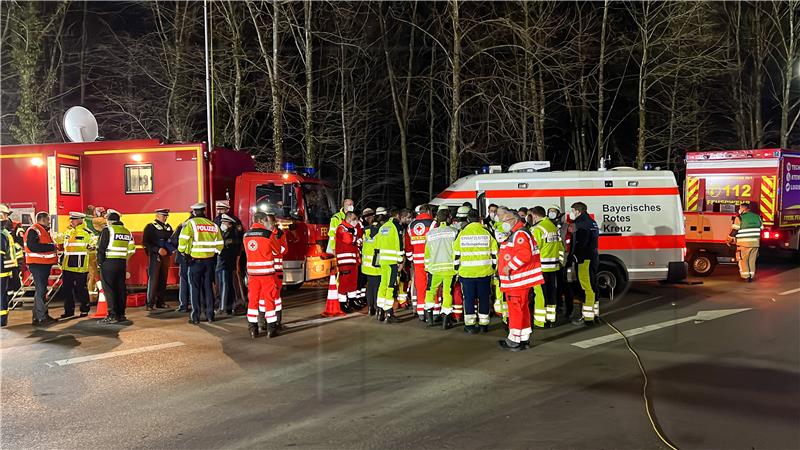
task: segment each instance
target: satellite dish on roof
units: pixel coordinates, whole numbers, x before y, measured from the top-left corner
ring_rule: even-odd
[[[92,142],[96,140],[98,136],[98,127],[96,119],[89,110],[81,106],[73,106],[67,110],[64,115],[63,122],[64,129],[70,141],[75,142]]]

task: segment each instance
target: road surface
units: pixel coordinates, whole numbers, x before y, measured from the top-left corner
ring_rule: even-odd
[[[412,318],[399,324],[383,325],[360,313],[335,321],[316,321],[324,307],[325,288],[305,288],[284,297],[286,330],[279,338],[250,340],[244,316],[193,326],[184,314],[160,311],[148,314],[142,307],[129,310],[130,326],[99,326],[95,320],[73,319],[41,330],[30,327],[30,310],[11,311],[10,326],[0,332],[2,365],[0,445],[4,448],[321,448],[548,448],[635,449],[666,448],[656,436],[646,416],[642,396],[642,376],[632,355],[608,325],[577,329],[571,325],[535,332],[533,349],[517,353],[500,352],[496,341],[504,336],[498,323],[488,335],[468,335],[459,330],[428,329]],[[739,282],[733,266],[722,266],[701,285],[636,284],[604,318],[621,330],[636,334],[629,341],[641,356],[650,383],[649,392],[657,421],[666,436],[680,449],[800,449],[800,268],[793,262],[762,263],[756,283]]]

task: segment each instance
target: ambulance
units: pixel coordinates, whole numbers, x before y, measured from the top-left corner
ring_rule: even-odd
[[[623,296],[632,281],[680,280],[686,277],[684,221],[678,187],[673,172],[656,170],[646,171],[625,167],[594,171],[549,171],[549,162],[530,161],[514,164],[504,173],[495,165],[485,173],[470,175],[459,179],[434,199],[431,204],[457,207],[468,201],[484,217],[489,203],[513,208],[541,206],[545,208],[555,205],[566,213],[574,202],[584,202],[600,229],[599,245],[600,265],[598,272],[598,286],[601,298],[611,302]]]
[[[709,277],[719,263],[733,263],[735,246],[728,244],[727,239],[730,232],[732,220],[737,213],[739,204],[749,202],[752,206],[752,211],[760,215],[764,226],[761,238],[761,247],[777,251],[800,252],[800,152],[780,149],[758,149],[749,150],[689,152],[686,157],[686,180],[684,186],[684,207],[689,267],[694,274]]]

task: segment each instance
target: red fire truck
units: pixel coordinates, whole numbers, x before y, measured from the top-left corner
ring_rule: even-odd
[[[730,231],[731,223],[740,203],[749,202],[755,205],[753,211],[760,214],[764,225],[760,247],[798,252],[800,248],[800,152],[778,149],[692,152],[686,154],[686,179],[684,187],[684,203],[687,250],[690,269],[696,274],[702,276],[710,275],[718,263],[732,263],[735,247],[727,244],[726,239]]]
[[[200,201],[208,203],[210,213],[216,200],[229,199],[233,213],[239,215],[246,227],[256,209],[278,215],[280,226],[286,229],[290,249],[284,263],[286,286],[297,286],[308,280],[323,278],[329,274],[331,262],[323,258],[329,220],[335,208],[329,187],[320,180],[297,172],[271,173],[256,172],[253,160],[247,153],[219,148],[209,151],[203,143],[165,144],[152,139],[140,140],[0,146],[0,202],[10,204],[14,218],[29,227],[37,211],[47,211],[51,214],[54,232],[62,232],[67,228],[69,211],[84,211],[89,204],[119,210],[125,223],[139,243],[144,226],[152,221],[156,208],[171,208],[169,221],[174,228],[188,217],[190,205]],[[128,266],[128,285],[145,286],[147,278],[147,260],[139,244]],[[170,271],[169,283],[177,283],[177,267]]]

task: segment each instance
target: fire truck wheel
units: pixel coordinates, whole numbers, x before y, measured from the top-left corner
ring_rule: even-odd
[[[597,287],[600,299],[607,304],[613,304],[626,293],[629,287],[629,282],[623,271],[619,265],[611,261],[601,260],[597,274]]]
[[[689,263],[690,270],[694,274],[701,277],[706,277],[712,274],[717,264],[717,260],[715,255],[705,252],[698,252],[691,256]]]

